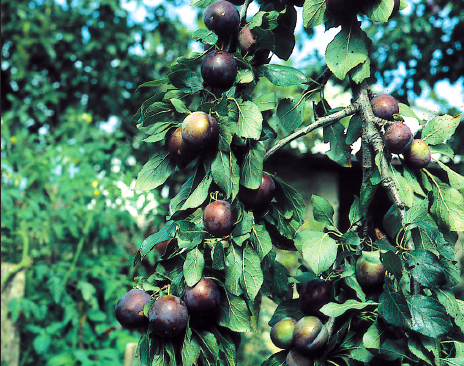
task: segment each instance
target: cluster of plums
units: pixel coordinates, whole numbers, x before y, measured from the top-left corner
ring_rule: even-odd
[[[288,366],[312,366],[314,363],[314,358],[318,356],[323,350],[327,343],[329,335],[326,327],[322,320],[326,316],[319,311],[325,305],[335,300],[334,293],[334,288],[332,283],[322,279],[316,278],[308,281],[299,289],[299,304],[301,311],[306,315],[298,320],[291,317],[284,317],[274,324],[270,332],[270,336],[271,340],[276,347],[289,350],[286,360]],[[357,259],[355,274],[358,282],[364,290],[369,291],[378,289],[382,287],[385,277],[386,270],[382,263],[374,263],[368,260],[368,256],[361,256]]]
[[[298,320],[291,317],[285,317],[273,325],[270,334],[271,340],[277,347],[290,350],[286,360],[288,366],[305,365],[313,365],[314,357],[320,354],[323,350],[327,343],[329,334],[327,329],[321,318],[320,308],[326,304],[334,301],[334,288],[332,283],[321,279],[315,278],[305,283],[301,288],[299,292],[299,304],[302,311],[306,316]]]
[[[231,2],[224,0],[219,0],[208,6],[204,14],[204,23],[207,28],[218,36],[218,45],[221,49],[215,49],[207,44],[207,48],[211,50],[205,56],[201,65],[201,74],[206,86],[220,90],[229,90],[233,85],[237,75],[237,63],[234,57],[228,50],[224,49],[227,44],[236,44],[230,40],[238,41],[239,47],[243,55],[254,54],[253,62],[257,65],[261,65],[269,61],[270,50],[256,47],[256,39],[252,31],[247,24],[240,30],[240,16],[238,11],[234,4],[239,5],[244,2]]]
[[[208,233],[215,237],[221,238],[229,235],[232,233],[238,218],[237,210],[228,202],[224,200],[217,200],[208,204],[203,211],[203,223],[205,228]],[[274,180],[265,172],[263,172],[261,184],[258,189],[252,190],[242,186],[239,192],[239,197],[247,209],[257,212],[261,212],[266,209],[266,208],[274,196],[275,186]]]
[[[186,328],[189,316],[195,320],[207,321],[213,319],[219,308],[220,302],[220,292],[219,287],[214,280],[204,277],[198,283],[191,287],[186,285],[182,299],[173,295],[165,295],[158,298],[152,305],[149,311],[148,317],[144,315],[144,308],[148,303],[152,301],[152,297],[146,292],[139,289],[135,289],[128,292],[117,302],[115,309],[115,314],[116,318],[123,327],[130,330],[145,331],[150,328],[155,334],[161,337],[171,338],[182,332]]]
[[[427,143],[420,139],[414,139],[410,128],[405,124],[401,122],[394,122],[385,129],[384,138],[385,145],[391,153],[402,154],[408,166],[415,169],[421,169],[427,167],[431,160],[431,152]],[[371,104],[374,115],[385,120],[393,121],[395,114],[399,113],[399,106],[395,98],[388,94],[379,94],[372,98]]]

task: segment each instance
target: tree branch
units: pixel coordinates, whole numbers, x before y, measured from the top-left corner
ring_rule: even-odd
[[[350,115],[355,114],[359,110],[359,106],[356,102],[340,111],[335,112],[331,114],[317,119],[316,121],[309,125],[304,127],[288,136],[280,140],[271,148],[265,153],[264,160],[265,160],[279,149],[294,140],[311,132],[316,129],[330,124]]]

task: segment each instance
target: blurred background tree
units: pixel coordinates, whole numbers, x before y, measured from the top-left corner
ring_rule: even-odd
[[[149,145],[142,143],[131,117],[143,103],[154,91],[136,88],[144,82],[165,77],[169,71],[168,64],[179,56],[201,49],[191,37],[192,30],[178,18],[179,12],[189,10],[195,27],[203,27],[202,13],[190,8],[187,0],[167,0],[148,7],[143,1],[89,0],[59,1],[51,0],[17,1],[2,1],[1,126],[2,182],[1,261],[24,264],[26,268],[26,297],[10,304],[10,315],[21,323],[21,365],[121,365],[125,343],[139,338],[121,329],[114,317],[114,304],[132,285],[129,274],[135,276],[149,269],[150,259],[137,268],[131,268],[131,261],[138,246],[148,233],[158,229],[167,214],[167,204],[175,189],[165,189],[144,194],[130,190],[136,173],[149,157]],[[464,109],[463,102],[454,108],[433,89],[445,80],[462,88],[464,63],[461,38],[464,22],[464,7],[448,0],[411,0],[405,13],[386,25],[364,23],[374,42],[373,48],[372,81],[413,106],[420,96],[436,103],[434,114],[450,113],[456,115]],[[315,79],[324,69],[324,61],[313,47],[322,32],[304,31],[300,25],[295,53],[288,62],[304,70]],[[272,89],[271,83],[262,83],[259,93],[276,92],[279,99],[297,95],[297,90]],[[457,154],[464,155],[462,126],[451,144]],[[311,149],[319,135],[313,134],[304,140],[305,149],[294,150],[297,154]],[[249,356],[241,357],[244,365],[258,362],[268,355]],[[139,21],[127,10],[129,5],[147,15]],[[306,108],[307,120],[312,118],[312,108]],[[259,338],[246,337],[248,342],[260,342]],[[176,181],[170,181],[165,188],[175,187]],[[304,58],[297,63],[297,56],[304,53]],[[330,93],[343,93],[342,88]]]

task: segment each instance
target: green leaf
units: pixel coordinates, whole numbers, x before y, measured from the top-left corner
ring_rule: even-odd
[[[397,327],[405,329],[410,327],[411,321],[411,316],[409,310],[408,305],[404,296],[401,292],[398,292],[391,288],[391,286],[385,286],[384,291],[379,300],[380,304],[378,308],[378,312],[381,317],[388,323]]]
[[[179,210],[185,210],[189,208],[195,208],[201,205],[206,199],[209,193],[209,188],[212,182],[212,174],[210,172],[205,175],[204,170],[197,166],[188,179],[182,186],[178,194],[170,202],[173,214]]]
[[[419,338],[416,334],[411,334],[408,340],[408,347],[412,354],[416,355],[415,356],[421,360],[425,361],[425,362],[430,365],[434,365],[430,358],[430,355],[427,355],[427,351],[423,345]]]
[[[379,304],[370,300],[366,302],[360,302],[350,299],[341,304],[333,302],[329,303],[323,306],[320,310],[322,313],[330,317],[337,317],[342,315],[346,312],[350,310],[360,310],[365,308],[369,306],[377,305]]]
[[[169,80],[168,78],[164,78],[162,79],[154,80],[146,82],[138,86],[137,91],[139,88],[146,87],[155,87],[166,84],[170,81]]]
[[[384,23],[388,21],[392,13],[394,6],[394,0],[384,0],[377,2],[369,2],[362,8],[370,20],[376,22]]]
[[[437,299],[440,303],[445,309],[447,313],[451,316],[458,327],[460,327],[461,331],[464,331],[464,314],[459,307],[458,303],[453,293],[449,290],[435,289],[434,291],[437,297]]]
[[[190,114],[190,112],[183,101],[179,99],[175,98],[171,98],[170,101],[173,106],[178,113],[189,114]]]
[[[399,255],[392,251],[389,250],[385,252],[381,251],[380,255],[381,261],[387,271],[393,274],[399,283],[401,279],[402,275],[402,272],[403,268],[401,259]]]
[[[411,315],[411,329],[432,338],[437,338],[451,330],[453,325],[443,306],[436,300],[427,296],[416,294],[408,298],[408,305]]]
[[[291,300],[286,300],[280,303],[277,307],[268,323],[269,326],[271,327],[276,324],[280,319],[287,317],[291,317],[298,320],[305,316],[301,309],[299,299],[289,299]]]
[[[461,114],[455,117],[448,115],[442,115],[434,118],[427,123],[422,130],[421,139],[425,142],[430,145],[437,145],[442,143],[453,135],[456,129],[459,124],[461,119]]]
[[[242,294],[243,291],[240,285],[240,279],[243,275],[242,250],[232,245],[228,249],[226,258],[225,259],[225,286],[228,291],[234,295],[238,296]]]
[[[393,165],[389,164],[389,169],[390,175],[395,184],[398,189],[401,199],[406,206],[409,207],[413,206],[414,193],[413,189],[405,178],[396,169]]]
[[[258,67],[259,76],[265,76],[269,81],[275,85],[285,87],[292,86],[296,85],[304,88],[303,84],[308,83],[308,79],[305,74],[301,71],[292,67],[283,65],[275,64],[269,64]]]
[[[152,143],[166,140],[166,136],[171,129],[172,127],[176,126],[176,124],[171,122],[158,122],[153,125],[149,127],[146,133],[150,135],[146,138],[141,141]]]
[[[333,215],[334,217],[334,209],[326,199],[312,194],[311,201],[312,206],[314,219],[319,222],[324,224],[326,226],[334,226]]]
[[[296,246],[301,248],[303,259],[307,261],[308,265],[318,277],[323,272],[329,269],[336,260],[338,247],[337,242],[330,237],[328,233],[309,230],[297,232],[295,240]]]
[[[435,288],[443,286],[446,282],[444,270],[439,258],[431,252],[426,250],[410,250],[405,253],[406,261],[406,265],[410,267],[410,272],[414,279],[424,286],[431,288]]]
[[[256,140],[260,138],[261,134],[263,118],[261,113],[257,105],[250,101],[246,101],[242,103],[237,103],[239,119],[238,117],[237,135],[246,138],[250,138]]]
[[[449,228],[450,231],[464,231],[464,198],[456,189],[452,188],[447,185],[438,183],[439,184],[433,186],[433,203],[431,208],[431,212],[437,219],[440,224]]]
[[[182,359],[182,366],[193,366],[198,359],[201,351],[201,347],[196,338],[191,338],[191,329],[187,328],[182,347],[181,355]]]
[[[351,151],[350,146],[346,144],[346,138],[344,134],[345,129],[343,125],[339,122],[335,122],[323,127],[324,142],[330,143],[330,150],[326,153],[329,158],[342,166],[347,167],[351,165],[350,154],[351,156]]]
[[[180,90],[188,92],[193,94],[199,91],[203,90],[203,84],[201,78],[197,74],[190,70],[186,69],[180,69],[168,74],[168,78],[173,85]]]
[[[359,115],[355,115],[351,117],[347,130],[346,137],[346,144],[351,145],[361,137],[362,127],[362,119]]]
[[[398,103],[399,107],[399,114],[404,117],[410,117],[415,119],[418,121],[422,121],[408,105],[402,103]]]
[[[301,98],[296,104],[292,98],[285,98],[280,101],[277,110],[277,116],[280,121],[280,125],[285,132],[285,136],[290,134],[303,123],[304,117],[304,102]]]
[[[176,222],[179,228],[177,236],[177,243],[180,249],[185,249],[190,250],[200,244],[206,235],[206,232],[199,227],[194,223],[190,221],[184,220]]]
[[[282,366],[286,365],[286,361],[287,353],[289,353],[285,350],[283,350],[273,354],[266,360],[260,365],[263,366]]]
[[[190,5],[193,7],[202,8],[206,8],[210,5],[216,1],[217,0],[192,0]]]
[[[262,94],[253,99],[253,103],[258,106],[258,107],[261,112],[275,109],[276,105],[276,97],[275,93],[268,93],[266,94]]]
[[[251,240],[253,244],[260,259],[263,260],[266,255],[271,251],[272,247],[272,240],[269,234],[264,225],[254,224],[252,228],[251,235]]]
[[[164,225],[158,232],[151,235],[144,240],[141,245],[140,250],[142,257],[148,254],[153,248],[157,244],[165,240],[168,240],[173,238],[177,229],[175,221],[168,220]]]
[[[249,298],[253,301],[261,288],[263,281],[263,275],[260,264],[260,259],[257,253],[249,246],[245,246],[243,253],[243,257],[242,261],[243,267],[242,271],[243,275],[242,280],[242,286],[245,290]]]
[[[226,291],[226,295],[221,302],[220,310],[220,314],[219,325],[226,327],[233,331],[238,332],[246,332],[251,330],[251,322],[249,310],[245,300]]]
[[[368,57],[368,50],[364,33],[357,26],[353,26],[348,29],[342,28],[341,30],[329,44],[326,50],[326,57],[327,65],[336,77],[342,80],[345,78],[348,72],[358,65],[366,61]]]
[[[445,170],[448,176],[449,182],[451,187],[457,190],[460,194],[464,196],[464,177],[461,175],[455,172],[447,166],[439,161],[437,161],[441,168]]]
[[[326,0],[305,0],[303,7],[303,23],[306,28],[310,28],[315,27],[322,24],[327,20],[326,7]]]
[[[216,338],[213,333],[207,332],[209,331],[197,331],[195,332],[200,342],[202,351],[206,356],[208,360],[210,360],[214,362],[218,359],[219,355],[219,349],[218,344]]]
[[[201,279],[205,263],[204,255],[198,248],[194,248],[196,249],[191,250],[187,253],[185,261],[183,267],[183,272],[186,283],[189,286],[193,286]]]
[[[250,189],[258,189],[262,181],[263,163],[264,155],[266,150],[263,145],[259,142],[254,141],[250,141],[250,147],[243,160],[241,168],[240,184]]]
[[[366,348],[367,349],[371,349],[375,350],[380,349],[380,344],[381,328],[380,330],[378,324],[377,319],[368,329],[365,333],[363,337],[363,344]]]
[[[228,366],[236,366],[236,359],[237,359],[235,346],[232,340],[229,336],[225,335],[222,334],[218,329],[214,327],[212,330],[217,340],[220,347],[220,350],[223,354],[227,363],[225,364]]]
[[[46,353],[49,348],[51,341],[50,337],[47,333],[43,332],[43,333],[34,338],[33,345],[35,352],[40,355]]]
[[[161,147],[157,149],[146,164],[142,168],[137,177],[135,188],[136,190],[147,191],[151,190],[163,184],[170,175],[174,172],[176,165],[174,161],[169,156],[169,152],[166,151],[164,147]]]
[[[192,37],[195,38],[201,39],[203,44],[204,43],[212,45],[216,44],[218,37],[215,33],[207,29],[203,28],[201,29],[197,29],[197,30],[193,32]]]
[[[211,166],[211,171],[213,180],[219,187],[224,193],[227,199],[233,200],[237,194],[239,189],[240,173],[240,169],[237,163],[237,160],[235,156],[232,152],[226,152],[218,151],[216,156]]]

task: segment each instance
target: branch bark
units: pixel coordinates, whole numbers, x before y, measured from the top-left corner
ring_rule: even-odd
[[[264,161],[268,158],[279,149],[294,140],[311,132],[316,129],[330,124],[338,121],[343,118],[356,113],[359,109],[359,103],[354,103],[347,107],[342,110],[323,117],[317,119],[316,121],[309,125],[304,127],[288,136],[280,140],[271,148],[267,151],[264,157]]]

